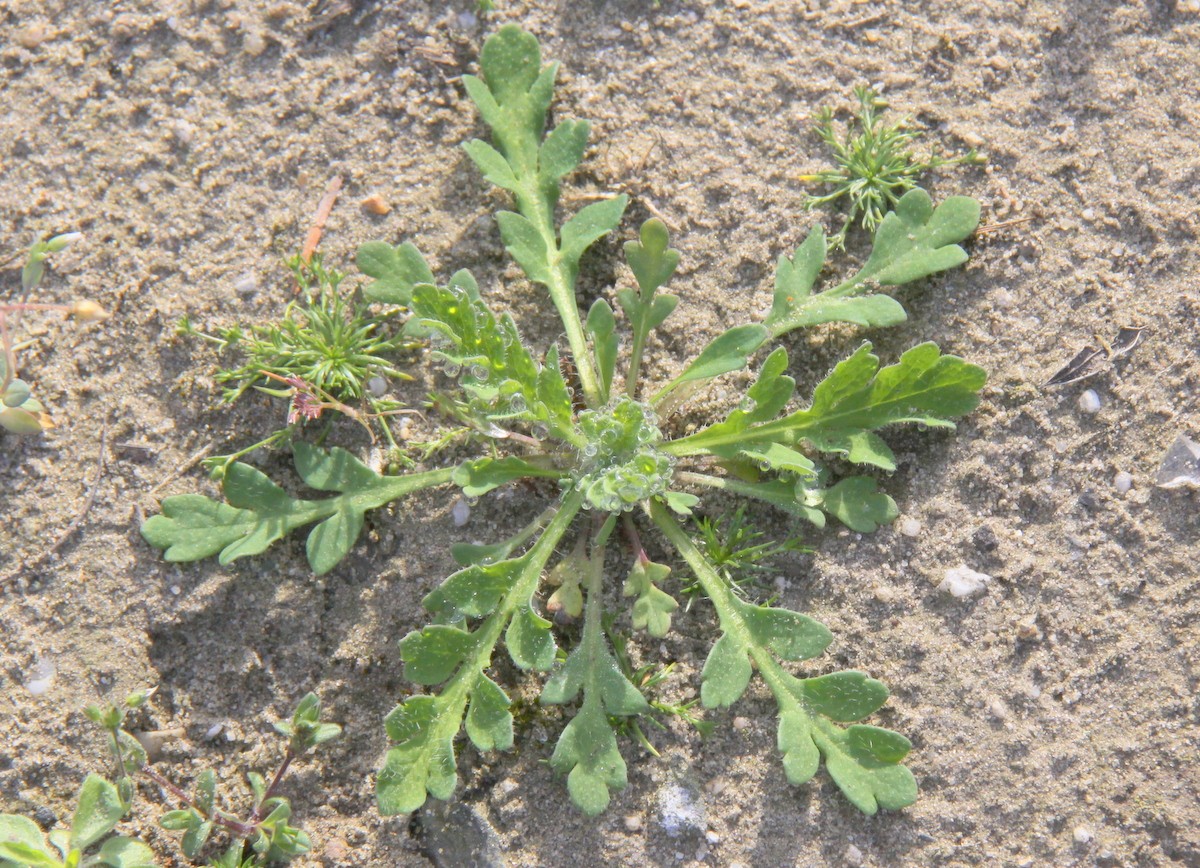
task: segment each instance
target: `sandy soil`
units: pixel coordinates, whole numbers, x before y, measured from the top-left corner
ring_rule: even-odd
[[[982,142],[991,164],[934,178],[934,195],[976,195],[987,223],[1028,215],[1033,221],[973,241],[968,267],[901,293],[911,321],[871,337],[886,359],[927,338],[991,371],[983,405],[952,435],[905,432],[892,437],[902,468],[884,483],[919,533],[807,533],[816,553],[784,566],[784,603],[825,621],[837,638],[820,667],[862,667],[891,685],[894,698],[876,720],[910,735],[921,797],[911,809],[864,819],[823,776],[801,789],[787,786],[775,754],[773,703],[757,688],[703,742],[684,726],[654,736],[663,761],[627,748],[631,785],[597,821],[579,816],[546,765],[557,722],[534,720],[508,756],[462,751],[462,799],[494,828],[507,865],[1200,865],[1199,516],[1195,495],[1152,488],[1157,460],[1179,431],[1197,435],[1197,240],[1200,6],[1191,0],[1131,2],[798,2],[794,0],[501,2],[494,22],[520,21],[564,67],[556,112],[592,119],[598,144],[568,187],[568,203],[601,190],[629,191],[636,219],[652,207],[667,219],[685,262],[672,288],[684,298],[674,329],[652,347],[649,375],[667,376],[711,335],[766,310],[774,259],[798,245],[812,223],[797,176],[826,162],[807,119],[822,104],[848,108],[852,85],[872,82],[952,149]],[[155,490],[197,449],[239,447],[278,424],[276,404],[213,410],[212,354],[171,334],[183,313],[211,326],[278,316],[289,294],[280,258],[298,248],[328,178],[341,174],[348,185],[321,244],[328,258],[348,263],[361,241],[415,239],[444,276],[463,266],[541,343],[559,334],[541,296],[505,259],[490,215],[496,202],[456,144],[481,131],[459,84],[490,27],[467,22],[468,2],[0,1],[0,250],[7,256],[48,231],[82,230],[87,238],[56,259],[43,298],[93,297],[115,313],[99,328],[26,318],[24,369],[60,425],[42,438],[0,438],[0,573],[53,543],[78,513],[98,469],[99,434],[107,427],[106,464],[84,524],[43,567],[24,573],[0,590],[0,811],[64,815],[84,774],[104,768],[102,741],[80,714],[83,704],[148,685],[159,690],[139,726],[183,729],[158,766],[181,783],[213,765],[231,794],[246,769],[270,770],[280,754],[269,725],[314,688],[347,733],[289,779],[295,813],[317,844],[305,865],[428,865],[407,818],[380,819],[373,806],[373,772],[385,748],[380,719],[405,692],[395,641],[423,621],[417,600],[453,568],[446,545],[460,539],[494,540],[541,507],[521,494],[484,499],[461,530],[450,520],[451,493],[438,491],[370,521],[369,539],[322,581],[309,576],[300,539],[233,567],[168,565],[138,537],[138,513],[156,510]],[[1048,392],[1039,386],[1084,343],[1129,324],[1147,326],[1146,340],[1128,360],[1087,382]],[[694,689],[713,626],[698,607],[660,651],[680,666],[674,697]],[[856,328],[827,328],[788,341],[805,386],[862,339]],[[659,798],[677,784],[706,794],[704,829],[671,838],[661,824]],[[151,842],[170,865],[178,853],[148,786],[127,829]],[[629,278],[613,239],[590,256],[582,290],[590,298]],[[935,589],[947,569],[963,564],[996,577],[982,597],[955,600]],[[40,656],[57,668],[50,691],[35,697],[24,687]],[[198,469],[162,486],[161,494],[214,489]],[[356,204],[376,192],[394,207],[378,218]],[[1076,399],[1089,386],[1101,397],[1098,414],[1081,413]],[[1134,476],[1123,497],[1113,485],[1119,470]],[[780,535],[800,529],[762,513]],[[279,457],[264,464],[289,479]]]

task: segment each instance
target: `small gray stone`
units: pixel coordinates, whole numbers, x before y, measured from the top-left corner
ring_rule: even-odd
[[[464,803],[447,803],[432,799],[419,812],[418,819],[422,832],[426,855],[437,868],[505,868],[502,844],[497,833],[483,816],[471,805]]]
[[[56,825],[58,818],[55,812],[47,806],[39,806],[34,811],[33,818],[43,829],[48,830],[52,828]]]

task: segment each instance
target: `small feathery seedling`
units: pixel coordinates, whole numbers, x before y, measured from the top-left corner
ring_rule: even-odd
[[[696,522],[701,550],[735,594],[743,598],[755,592],[765,592],[763,578],[771,563],[783,555],[812,552],[811,547],[803,545],[798,538],[789,538],[779,542],[769,538],[765,532],[755,528],[743,505],[739,505],[733,512],[725,512],[714,517],[700,516]],[[688,606],[696,595],[703,592],[697,581],[683,584],[680,592],[688,598]]]
[[[251,327],[232,326],[210,334],[197,329],[186,316],[176,330],[181,335],[200,337],[222,350],[240,351],[245,358],[239,365],[218,370],[215,379],[226,386],[221,400],[231,404],[251,389],[290,401],[285,425],[263,440],[234,453],[206,459],[205,464],[219,474],[234,461],[259,448],[281,442],[291,436],[296,425],[319,418],[325,410],[333,410],[360,421],[371,431],[372,420],[394,449],[395,444],[385,418],[401,411],[402,404],[385,396],[389,379],[411,379],[395,366],[394,357],[414,344],[397,327],[395,307],[376,314],[358,292],[346,293],[341,287],[346,275],[324,266],[321,255],[313,255],[308,262],[297,256],[287,260],[300,291],[300,298],[288,304],[280,321]]]
[[[950,157],[934,152],[926,159],[916,157],[909,146],[920,137],[919,131],[909,128],[907,117],[889,124],[882,121],[878,111],[888,106],[870,87],[858,86],[853,91],[860,106],[857,132],[853,123],[848,123],[844,137],[839,139],[832,111],[827,107],[820,110],[815,117],[816,131],[832,152],[837,167],[801,176],[802,181],[833,185],[832,191],[824,195],[810,195],[804,205],[809,209],[847,197],[849,201],[848,213],[839,231],[829,239],[834,249],[843,248],[848,230],[860,216],[862,228],[874,234],[886,213],[893,210],[903,195],[917,187],[921,176],[929,170],[957,164],[980,164],[987,160],[973,148],[965,154]]]

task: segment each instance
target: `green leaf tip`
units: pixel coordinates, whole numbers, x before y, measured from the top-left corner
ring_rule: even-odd
[[[413,290],[416,285],[434,283],[434,276],[424,258],[414,245],[408,242],[394,248],[385,242],[366,242],[357,249],[356,263],[360,271],[374,279],[364,287],[363,294],[368,299],[389,304],[409,305]]]

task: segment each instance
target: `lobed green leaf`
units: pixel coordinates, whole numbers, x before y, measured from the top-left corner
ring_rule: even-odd
[[[632,614],[632,622],[635,629],[645,629],[652,637],[660,638],[666,635],[670,628],[672,614],[678,607],[677,601],[657,586],[671,573],[670,567],[638,558],[624,584],[623,595],[636,597]]]
[[[452,481],[461,487],[466,497],[478,497],[498,487],[519,479],[535,477],[557,478],[561,475],[560,471],[536,465],[524,459],[514,456],[509,456],[502,458],[484,458],[466,461],[455,468]]]
[[[628,197],[623,194],[610,199],[601,201],[586,206],[564,223],[560,230],[561,244],[561,256],[573,271],[582,255],[592,243],[616,229],[620,222],[628,202]]]
[[[356,263],[360,271],[374,279],[364,287],[363,294],[368,300],[406,306],[410,303],[414,287],[419,284],[434,283],[434,276],[424,258],[414,245],[409,242],[394,247],[384,242],[363,243],[357,250]]]
[[[621,755],[611,726],[599,702],[585,705],[567,725],[559,739],[550,760],[552,768],[559,773],[568,772],[567,785],[573,803],[587,816],[594,816],[604,811],[610,802],[610,790],[623,789],[627,783],[627,767]]]
[[[407,679],[423,685],[437,685],[450,678],[474,648],[476,639],[471,633],[457,627],[445,625],[430,625],[417,632],[409,633],[400,643],[401,656],[404,663],[404,674]]]
[[[871,256],[861,270],[848,280],[822,293],[811,292],[826,256],[826,243],[823,228],[815,228],[790,260],[782,255],[777,264],[775,292],[771,311],[764,323],[775,337],[797,328],[832,322],[847,322],[867,327],[887,327],[904,321],[907,317],[902,305],[890,296],[869,292],[869,285],[899,286],[960,265],[969,257],[957,243],[973,233],[979,222],[979,206],[975,199],[951,196],[935,209],[928,194],[919,188],[907,192],[897,203],[895,211],[887,214],[877,229]]]
[[[716,609],[724,632],[710,653],[702,674],[701,698],[705,707],[727,707],[743,695],[752,674],[751,660],[772,692],[779,707],[777,741],[788,782],[800,785],[816,774],[822,756],[831,777],[851,802],[867,815],[881,808],[896,810],[914,802],[917,787],[911,772],[900,764],[911,746],[903,736],[888,730],[856,724],[842,730],[833,721],[857,720],[878,709],[887,697],[886,687],[858,672],[844,672],[800,680],[785,670],[777,658],[785,660],[807,659],[821,653],[832,638],[827,629],[817,622],[790,611],[757,606],[738,599],[692,541],[660,505],[651,504],[652,518],[683,556]]]
[[[457,711],[439,697],[415,696],[406,700],[386,717],[385,725],[389,739],[395,743],[387,753],[384,766],[377,775],[377,801],[382,814],[389,815],[411,812],[423,805],[428,795],[448,800],[456,785],[456,765],[452,740],[459,727],[462,713],[460,704]]]
[[[739,618],[755,644],[769,649],[781,659],[792,661],[810,659],[823,653],[832,639],[832,634],[824,625],[806,616],[786,609],[762,606],[735,599],[734,604]]]
[[[925,343],[907,350],[896,364],[882,368],[866,342],[851,356],[840,363],[816,388],[811,406],[772,422],[755,425],[721,423],[696,434],[667,444],[665,448],[677,456],[709,452],[725,456],[732,449],[745,449],[754,441],[771,441],[791,446],[805,440],[821,451],[839,453],[858,463],[869,463],[887,470],[895,469],[894,456],[874,431],[892,424],[916,423],[932,427],[954,427],[950,419],[970,412],[979,402],[978,393],[986,381],[985,371],[955,356],[942,354],[934,343]]]
[[[505,635],[505,642],[511,658],[520,669],[544,671],[548,670],[553,666],[557,650],[551,629],[551,623],[537,615],[530,605],[523,605],[514,614]]]
[[[876,480],[862,475],[843,479],[823,492],[820,502],[821,508],[838,519],[849,528],[859,532],[872,533],[881,525],[891,524],[898,515],[898,509],[892,497],[877,490]]]
[[[740,370],[746,366],[750,357],[768,337],[767,329],[760,325],[750,324],[731,328],[712,340],[678,377],[673,380],[654,397],[656,402],[678,386],[688,382],[707,380],[728,372]]]
[[[961,196],[948,198],[935,209],[929,194],[917,187],[903,196],[893,211],[887,214],[877,230],[871,256],[854,280],[860,282],[870,279],[884,285],[900,285],[958,266],[967,261],[968,255],[957,243],[969,237],[979,225],[980,207],[976,199]]]
[[[800,682],[799,688],[803,693],[803,702],[811,709],[838,722],[851,722],[859,720],[881,708],[890,694],[885,685],[861,672],[849,670],[806,679]]]
[[[701,698],[704,708],[725,708],[732,705],[741,698],[749,684],[753,672],[745,646],[727,633],[723,633],[714,644],[707,658],[701,674]]]
[[[463,143],[463,148],[475,163],[486,180],[498,187],[515,192],[518,188],[518,182],[507,160],[495,148],[483,141],[477,139]],[[425,282],[431,283],[434,281],[430,280]]]
[[[260,471],[240,462],[231,465],[223,478],[227,504],[196,494],[167,497],[162,503],[162,513],[147,520],[141,528],[143,538],[152,546],[162,549],[169,562],[193,561],[219,553],[219,563],[227,564],[238,558],[259,553],[294,529],[322,520],[310,534],[306,548],[309,562],[317,576],[328,572],[345,556],[360,535],[364,513],[420,489],[449,481],[452,470],[438,470],[398,477],[386,477],[373,472],[343,449],[335,448],[327,452],[302,441],[293,445],[296,467],[304,479],[315,488],[342,492],[339,496],[316,501],[293,498]]]
[[[454,368],[461,387],[471,400],[470,411],[485,420],[519,419],[545,425],[561,437],[569,440],[575,436],[570,422],[572,415],[570,396],[557,364],[557,353],[552,349],[545,366],[539,367],[521,341],[515,325],[509,315],[497,318],[472,288],[473,280],[470,286],[420,286],[415,290],[412,307],[422,326],[431,330],[442,342],[435,341],[434,355]]]
[[[565,120],[553,129],[545,138],[540,148],[538,164],[538,173],[544,185],[553,184],[570,172],[580,163],[587,145],[590,126],[587,121],[573,120]]]
[[[503,690],[493,680],[482,676],[473,689],[465,721],[465,727],[468,737],[478,750],[509,750],[513,744],[513,718],[509,710],[510,702]]]
[[[532,281],[548,285],[552,280],[549,255],[545,238],[529,220],[519,213],[502,211],[496,214],[496,221],[506,248],[509,253],[518,263]]]
[[[522,557],[489,564],[475,564],[453,573],[436,589],[425,596],[422,601],[422,606],[440,620],[447,621],[484,617],[491,613],[519,575],[524,562]]]

